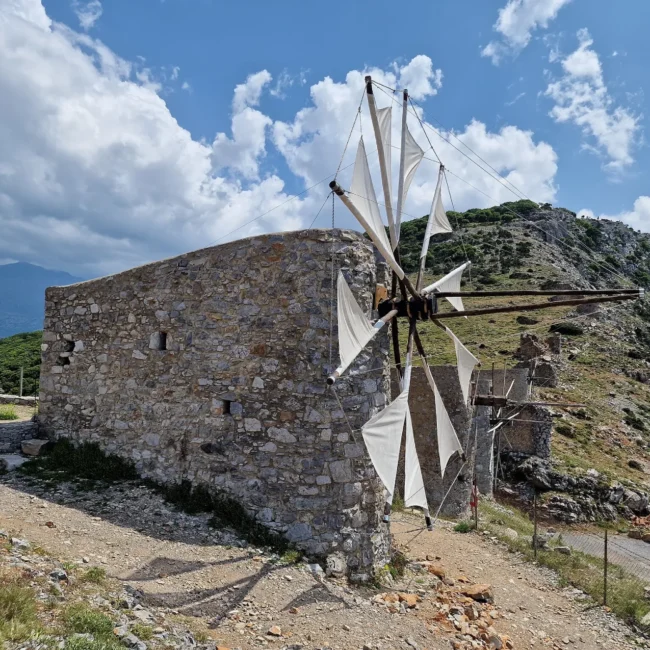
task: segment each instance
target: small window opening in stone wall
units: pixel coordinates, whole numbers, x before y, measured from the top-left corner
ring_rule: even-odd
[[[64,340],[63,343],[63,351],[60,353],[56,363],[60,366],[65,366],[70,365],[70,357],[74,350],[75,346],[75,342],[70,340]]]
[[[230,405],[231,407],[231,401],[229,400],[223,400],[223,414],[230,414],[231,412]]]
[[[152,334],[150,338],[149,348],[151,349],[165,351],[163,350],[167,350],[167,333],[160,331]]]

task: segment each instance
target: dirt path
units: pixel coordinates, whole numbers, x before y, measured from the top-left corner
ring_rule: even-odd
[[[206,516],[191,516],[176,511],[148,489],[130,484],[115,485],[100,492],[79,492],[68,484],[52,488],[11,475],[0,478],[0,528],[30,540],[52,555],[66,560],[103,566],[110,575],[144,592],[146,603],[162,612],[205,618],[217,645],[233,648],[286,647],[323,648],[394,648],[435,650],[450,647],[458,632],[440,614],[440,603],[413,573],[399,588],[423,594],[418,608],[396,614],[374,601],[378,590],[348,587],[345,583],[316,576],[305,562],[289,566],[278,561],[277,556],[250,548],[232,533],[208,528]],[[490,540],[473,534],[461,535],[442,525],[432,533],[417,534],[422,520],[406,516],[392,525],[398,542],[407,546],[411,560],[440,557],[450,583],[464,576],[471,582],[493,584],[496,607],[494,626],[498,633],[510,636],[515,648],[546,647],[623,650],[637,646],[625,639],[627,628],[601,610],[584,611],[586,606],[572,590],[560,590],[554,583],[551,573],[526,564]],[[273,625],[281,629],[281,637],[267,634]]]

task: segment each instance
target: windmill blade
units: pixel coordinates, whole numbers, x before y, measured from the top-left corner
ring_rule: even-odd
[[[427,379],[434,395],[434,399],[436,415],[436,430],[441,471],[441,476],[444,476],[445,470],[448,462],[455,452],[464,453],[462,447],[434,380],[429,367],[425,359],[423,359],[423,365]]]
[[[399,243],[401,224],[402,210],[405,203],[410,186],[414,176],[424,156],[424,152],[418,144],[408,128],[406,119],[408,111],[408,91],[404,90],[403,95],[402,129],[400,159],[399,182],[398,188],[397,207],[395,218],[395,223],[397,239]]]
[[[469,396],[469,392],[472,374],[475,366],[480,364],[479,359],[472,354],[462,343],[449,328],[445,327],[445,331],[454,343],[457,360],[457,367],[460,385],[465,404],[467,404]]]
[[[422,474],[414,438],[413,426],[409,409],[407,407],[406,416],[405,466],[405,484],[404,499],[406,507],[419,507],[428,512],[428,503]]]
[[[426,257],[429,247],[429,242],[432,235],[443,233],[448,233],[452,232],[452,228],[447,218],[442,202],[441,191],[444,168],[441,164],[439,171],[438,179],[430,211],[421,251],[421,258]]]
[[[366,96],[377,147],[383,191],[391,243],[391,251],[397,247],[397,236],[392,206],[391,167],[391,138],[392,106],[377,110],[371,76],[365,76]]]
[[[395,484],[403,429],[408,410],[408,386],[394,401],[367,422],[362,428],[362,435],[372,462],[379,477],[389,493],[388,503],[392,503],[395,490]]]
[[[372,325],[366,317],[351,291],[342,272],[339,271],[337,283],[337,314],[339,345],[339,352],[341,364],[327,381],[331,386],[351,364],[365,347],[384,326],[388,322],[398,313],[395,309]]]
[[[362,137],[358,146],[349,195],[346,195],[335,180],[330,183],[330,187],[357,219],[386,261],[400,279],[404,281],[411,292],[410,283],[395,258],[384,228],[368,164],[364,142]]]
[[[462,275],[465,269],[471,265],[471,262],[467,262],[444,276],[444,277],[422,289],[422,294],[426,295],[435,291],[444,292],[459,292],[461,283]],[[464,311],[464,308],[461,297],[448,297],[447,299],[457,311]]]

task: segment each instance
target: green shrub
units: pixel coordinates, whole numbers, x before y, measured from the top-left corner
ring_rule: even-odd
[[[28,333],[23,333],[0,339],[0,385],[5,393],[15,395],[19,394],[20,378],[20,368],[22,367],[24,372],[23,383],[23,395],[38,395],[41,357],[42,331]]]
[[[20,584],[16,579],[0,574],[0,647],[3,640],[18,642],[27,639],[35,633],[39,627],[36,615],[36,601],[34,593],[30,588]]]
[[[85,443],[75,446],[69,440],[61,439],[54,444],[51,449],[42,456],[23,464],[19,469],[23,473],[61,481],[80,479],[108,482],[137,479],[138,475],[132,463],[116,456],[104,454],[97,443]]]
[[[82,603],[78,603],[70,606],[64,613],[63,620],[67,631],[74,633],[91,634],[95,637],[111,637],[113,633],[114,624],[111,618],[101,612],[94,610]]]
[[[84,574],[81,579],[86,582],[97,584],[103,583],[106,578],[106,572],[104,568],[98,567],[90,567]]]
[[[460,533],[468,533],[474,530],[474,523],[469,521],[462,521],[454,526],[454,531]]]
[[[569,322],[564,323],[556,323],[550,326],[549,331],[569,336],[576,336],[584,334],[584,328],[578,324]]]
[[[16,411],[15,405],[11,404],[0,404],[0,420],[15,420],[19,418],[19,417]]]

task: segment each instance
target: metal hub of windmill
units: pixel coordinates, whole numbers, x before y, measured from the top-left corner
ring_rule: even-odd
[[[433,235],[453,232],[442,202],[442,188],[447,174],[440,160],[436,186],[421,249],[418,274],[414,284],[400,266],[399,241],[403,209],[411,182],[426,152],[420,147],[407,125],[409,113],[425,129],[405,89],[402,93],[401,138],[397,199],[394,211],[391,178],[391,134],[392,106],[377,110],[374,89],[382,87],[367,76],[364,90],[376,142],[384,200],[383,204],[377,202],[363,138],[359,141],[350,188],[346,191],[334,180],[329,184],[332,190],[359,222],[392,271],[391,295],[378,304],[379,320],[370,322],[356,301],[343,275],[339,272],[337,284],[337,309],[340,365],[326,380],[331,387],[345,373],[362,350],[385,325],[391,324],[395,364],[400,376],[401,392],[391,403],[362,426],[362,435],[372,462],[387,491],[386,521],[390,521],[390,508],[394,495],[402,438],[405,433],[405,471],[404,504],[423,509],[428,529],[432,524],[408,405],[414,344],[422,361],[422,365],[434,398],[436,418],[435,437],[437,441],[442,476],[450,459],[455,454],[465,455],[428,365],[427,355],[417,330],[417,322],[432,321],[446,332],[455,346],[459,381],[464,403],[502,408],[507,405],[508,395],[498,397],[472,394],[472,373],[480,362],[444,323],[455,318],[510,312],[532,311],[594,303],[619,302],[643,297],[644,289],[607,289],[547,291],[539,290],[507,291],[461,291],[462,273],[471,265],[469,261],[427,286],[422,286],[430,239]],[[526,296],[560,296],[570,296],[562,301],[465,310],[463,297]],[[399,320],[408,322],[408,336],[404,364],[402,362],[398,336]],[[454,311],[439,312],[440,299],[448,300]],[[382,204],[385,209],[388,227],[388,236],[380,210]],[[425,131],[426,140],[435,152]]]

